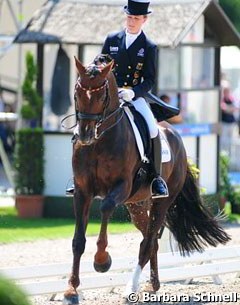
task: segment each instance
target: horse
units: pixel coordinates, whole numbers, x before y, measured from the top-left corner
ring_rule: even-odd
[[[78,131],[73,141],[72,163],[75,189],[73,199],[76,222],[74,236],[72,241],[73,263],[68,287],[64,294],[64,304],[75,304],[79,303],[77,288],[80,283],[79,273],[81,256],[84,252],[86,241],[86,228],[88,223],[89,211],[93,198],[100,197],[101,226],[97,242],[97,249],[94,259],[94,267],[97,272],[107,272],[111,265],[111,256],[106,250],[108,244],[107,233],[108,223],[116,205],[125,204],[129,212],[133,223],[143,236],[139,250],[138,263],[132,277],[129,281],[126,288],[126,296],[133,292],[137,292],[139,285],[139,277],[145,265],[150,261],[150,283],[154,292],[160,288],[157,257],[159,235],[163,227],[167,225],[177,242],[181,253],[185,255],[195,251],[203,251],[204,247],[208,245],[216,247],[218,243],[225,244],[231,239],[219,224],[217,218],[212,216],[205,206],[200,195],[197,180],[187,160],[186,152],[181,137],[171,125],[164,121],[159,124],[169,144],[172,158],[168,163],[164,163],[162,169],[162,175],[167,183],[169,190],[169,197],[165,198],[152,199],[150,186],[152,179],[145,179],[137,190],[133,192],[133,181],[142,163],[131,126],[124,110],[119,101],[117,84],[112,70],[113,62],[106,63],[94,62],[86,67],[75,57],[76,68],[79,76],[76,83],[74,96]]]

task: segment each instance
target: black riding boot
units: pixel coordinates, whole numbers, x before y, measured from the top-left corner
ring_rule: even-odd
[[[161,176],[162,168],[162,158],[161,145],[161,141],[158,133],[157,137],[156,137],[152,139],[153,151],[153,156],[154,164],[156,175],[152,183],[152,196],[153,198],[157,198],[168,197],[169,195],[168,188],[166,184],[166,183]]]

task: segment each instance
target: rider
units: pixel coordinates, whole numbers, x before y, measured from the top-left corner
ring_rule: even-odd
[[[128,0],[128,5],[123,8],[126,14],[126,29],[120,32],[111,34],[106,38],[101,54],[109,54],[114,60],[115,66],[113,71],[119,88],[119,98],[129,102],[143,115],[148,125],[153,145],[154,153],[154,163],[156,176],[152,184],[152,192],[154,197],[168,197],[168,191],[167,185],[160,175],[161,169],[161,143],[157,124],[148,104],[144,98],[145,94],[153,88],[156,72],[156,68],[157,46],[148,39],[142,30],[142,28],[148,17],[147,15],[151,13],[148,9],[150,1],[140,0]],[[66,190],[68,194],[72,192],[72,187]]]
[[[109,54],[115,61],[114,73],[119,89],[119,98],[131,102],[135,109],[141,113],[147,122],[154,149],[154,159],[156,175],[152,187],[153,196],[158,197],[168,197],[168,190],[165,181],[160,177],[161,157],[161,145],[157,123],[150,109],[149,105],[144,98],[145,94],[153,88],[156,72],[156,68],[157,46],[148,39],[142,30],[142,28],[148,17],[147,15],[151,13],[148,9],[150,1],[138,0],[128,0],[128,5],[123,8],[126,14],[126,29],[120,32],[111,34],[106,38],[102,51],[103,54]]]

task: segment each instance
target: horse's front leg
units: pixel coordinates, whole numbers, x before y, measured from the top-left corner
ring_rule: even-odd
[[[76,290],[80,283],[79,274],[80,263],[80,259],[83,253],[84,253],[86,240],[85,234],[88,220],[90,203],[91,203],[92,197],[83,194],[79,188],[75,186],[74,201],[75,222],[76,220],[74,237],[72,241],[73,258],[73,262],[72,271],[68,284],[70,285],[64,294],[64,299],[63,304],[79,304],[79,299],[78,294]]]
[[[107,227],[109,219],[112,213],[110,210],[108,214],[106,211],[102,214],[101,226],[99,236],[97,242],[97,251],[94,257],[94,267],[97,272],[106,272],[110,269],[111,265],[112,262],[111,257],[107,251],[106,250],[107,244],[108,246],[107,233]]]
[[[126,182],[121,182],[116,185],[107,195],[103,200],[101,206],[102,221],[101,224],[100,232],[97,243],[97,251],[94,257],[94,267],[97,272],[104,272],[108,271],[111,266],[111,257],[106,250],[108,244],[107,235],[107,228],[109,220],[113,212],[116,205],[125,202],[129,195],[129,184]]]

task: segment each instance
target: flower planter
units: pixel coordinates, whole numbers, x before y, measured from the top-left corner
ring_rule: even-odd
[[[17,194],[15,203],[19,218],[41,218],[43,215],[44,200],[44,196],[40,195],[18,195]]]

